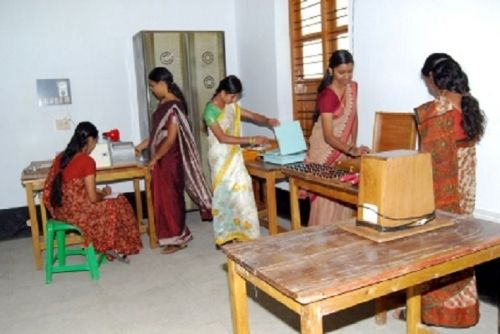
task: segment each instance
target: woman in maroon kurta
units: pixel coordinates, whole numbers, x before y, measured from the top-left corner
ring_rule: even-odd
[[[55,158],[45,183],[43,195],[43,202],[53,217],[67,222],[78,227],[82,232],[86,244],[92,243],[98,252],[107,254],[110,260],[114,258],[127,262],[126,255],[138,253],[142,246],[136,218],[132,208],[126,198],[122,194],[115,198],[105,199],[111,192],[111,187],[106,187],[100,190],[95,187],[96,163],[89,155],[97,144],[98,131],[91,122],[80,122],[76,128],[73,136],[64,151]]]
[[[149,147],[151,159],[153,202],[155,217],[155,222],[159,245],[163,248],[161,253],[168,254],[186,247],[188,242],[192,239],[192,235],[185,222],[185,212],[184,189],[201,208],[202,218],[210,219],[211,205],[211,194],[201,171],[201,163],[187,119],[186,103],[183,95],[178,86],[174,83],[172,74],[164,67],[154,68],[149,75],[149,86],[153,94],[159,101],[159,106],[152,116],[150,137],[135,147],[138,154]]]

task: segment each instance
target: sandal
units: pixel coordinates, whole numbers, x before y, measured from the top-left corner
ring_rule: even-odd
[[[108,255],[108,259],[110,260],[114,260],[115,259],[120,262],[128,264],[130,264],[130,259],[126,256],[128,255],[122,255],[118,254],[115,250],[108,250],[107,252],[106,250],[106,255]]]
[[[398,309],[393,312],[392,315],[394,319],[399,320],[406,321],[406,309],[404,308],[400,309]]]
[[[161,251],[162,254],[170,254],[178,251],[187,247],[187,245],[185,242],[184,244],[174,245],[169,245],[164,247]]]

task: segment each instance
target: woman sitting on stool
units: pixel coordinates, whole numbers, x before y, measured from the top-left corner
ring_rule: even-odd
[[[85,245],[92,243],[97,252],[106,253],[109,260],[117,259],[123,262],[129,262],[127,255],[138,253],[142,246],[136,217],[130,204],[123,195],[110,199],[105,199],[106,196],[111,194],[111,189],[108,185],[102,189],[96,189],[96,164],[90,154],[97,144],[98,136],[98,130],[91,122],[81,122],[77,126],[73,135],[65,150],[55,157],[46,180],[43,193],[43,202],[54,219],[62,220],[79,228],[83,234]]]

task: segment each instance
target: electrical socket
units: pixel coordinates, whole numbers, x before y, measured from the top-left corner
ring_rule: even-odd
[[[70,127],[71,119],[67,117],[63,117],[65,118],[57,119],[56,120],[56,129],[59,130],[70,130]]]

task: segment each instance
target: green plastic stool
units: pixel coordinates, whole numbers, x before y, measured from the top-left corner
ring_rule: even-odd
[[[78,249],[67,249],[65,241],[66,237],[66,232],[81,232],[77,227],[67,223],[53,219],[48,219],[47,224],[46,251],[45,266],[45,271],[46,283],[49,284],[52,282],[52,277],[53,273],[83,271],[88,271],[92,280],[99,280],[99,267],[106,258],[103,254],[99,254],[99,257],[98,257],[92,244],[87,247],[83,247]],[[81,264],[76,264],[66,265],[66,257],[75,255],[84,256],[86,257],[86,262]],[[54,237],[56,238],[57,246],[57,253],[54,257]]]

